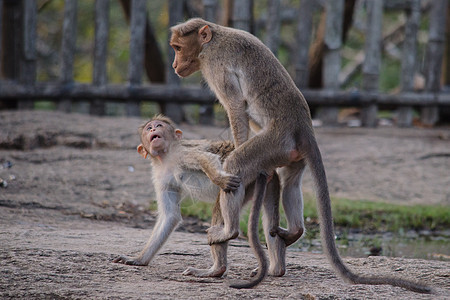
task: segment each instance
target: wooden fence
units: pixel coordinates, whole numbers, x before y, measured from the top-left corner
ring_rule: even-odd
[[[340,107],[360,107],[362,125],[371,127],[376,126],[378,109],[382,105],[398,109],[398,126],[412,126],[413,107],[419,109],[422,122],[432,125],[438,122],[439,108],[450,106],[450,94],[442,92],[441,78],[446,37],[445,29],[449,0],[422,1],[418,0],[398,1],[371,0],[366,2],[367,16],[365,48],[362,64],[362,83],[360,89],[349,91],[340,90],[339,76],[342,72],[341,58],[344,6],[345,0],[302,0],[294,20],[297,24],[297,44],[295,54],[294,80],[305,96],[311,107],[322,107],[319,115],[326,123],[337,122],[337,114]],[[139,103],[146,100],[164,105],[164,112],[177,121],[181,120],[181,104],[194,103],[202,105],[204,123],[211,123],[213,113],[212,105],[216,99],[207,88],[199,86],[183,86],[177,76],[170,70],[174,52],[168,54],[165,83],[142,84],[144,58],[147,50],[144,44],[147,18],[146,0],[130,0],[130,58],[128,66],[128,82],[123,84],[108,84],[106,73],[107,42],[109,31],[109,0],[95,0],[95,42],[93,61],[93,80],[91,84],[75,82],[73,74],[77,16],[77,0],[65,0],[60,63],[60,79],[56,82],[36,82],[37,3],[33,0],[0,0],[0,39],[2,43],[0,49],[2,76],[0,82],[0,107],[15,107],[19,109],[32,109],[34,100],[49,99],[55,101],[59,110],[69,112],[72,101],[86,100],[90,102],[91,114],[104,114],[105,101],[119,101],[127,103],[127,115],[139,115]],[[380,77],[383,9],[388,5],[399,5],[406,11],[406,17],[401,64],[401,91],[396,94],[379,93],[379,75]],[[308,89],[308,52],[311,43],[314,12],[318,6],[317,1],[324,4],[326,15],[323,63],[323,89]],[[417,65],[417,34],[422,10],[428,4],[429,22],[427,52],[426,82],[424,91],[418,93],[413,90],[413,78]],[[234,27],[252,31],[255,24],[252,11],[254,2],[250,0],[234,1],[225,1],[230,25]],[[269,0],[268,5],[268,16],[265,22],[267,45],[275,54],[278,50],[281,19],[280,0]],[[169,0],[169,26],[185,20],[184,0]],[[203,0],[203,17],[214,22],[218,6],[218,0]]]

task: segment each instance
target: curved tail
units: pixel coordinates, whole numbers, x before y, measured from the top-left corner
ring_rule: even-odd
[[[268,268],[267,259],[265,255],[264,251],[259,239],[258,232],[259,217],[263,201],[265,197],[267,182],[268,177],[266,173],[261,173],[256,181],[254,193],[254,197],[248,223],[248,228],[249,242],[252,249],[254,253],[258,260],[258,271],[252,281],[246,282],[239,282],[231,283],[230,287],[238,289],[251,288],[256,286],[264,279],[267,274]]]
[[[311,146],[308,157],[306,159],[316,186],[318,212],[319,214],[322,243],[325,252],[338,275],[349,282],[355,284],[362,284],[379,285],[386,284],[405,288],[412,291],[422,293],[432,293],[432,289],[425,285],[408,280],[386,277],[366,277],[355,274],[345,266],[340,256],[335,244],[334,228],[332,218],[331,206],[327,182],[325,171],[319,149],[315,140],[312,140],[310,146]]]

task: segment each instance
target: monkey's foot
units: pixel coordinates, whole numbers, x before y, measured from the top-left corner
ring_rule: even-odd
[[[226,232],[222,226],[213,226],[208,229],[207,228],[208,237],[208,241],[209,245],[222,243],[232,239],[234,239],[238,237],[239,233],[238,231],[230,232]]]
[[[285,268],[279,267],[274,268],[270,267],[269,268],[267,275],[270,276],[276,277],[280,277],[284,276],[285,272],[286,272]],[[259,269],[258,267],[254,269],[253,269],[250,276],[253,277],[257,275]]]
[[[198,277],[222,277],[223,275],[226,271],[226,266],[223,266],[218,268],[212,267],[209,269],[198,269],[191,267],[187,268],[182,274],[182,275],[189,276],[187,275]]]
[[[277,235],[279,236],[285,241],[286,247],[292,244],[298,240],[303,234],[305,229],[301,228],[300,228],[293,232],[287,230],[281,227],[276,228],[270,231],[270,235],[273,236]]]
[[[121,263],[126,265],[143,266],[147,266],[148,264],[149,263],[145,263],[138,259],[134,258],[130,258],[126,256],[122,255],[120,255],[113,260],[114,263]]]

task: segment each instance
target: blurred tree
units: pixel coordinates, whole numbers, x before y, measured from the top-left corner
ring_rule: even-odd
[[[325,35],[326,13],[324,10],[322,13],[315,40],[312,43],[309,53],[309,81],[308,86],[311,88],[320,88],[323,86],[322,77],[322,69],[324,52],[325,48],[324,39]],[[346,0],[345,2],[343,23],[342,40],[345,43],[347,36],[348,32],[351,27],[353,20],[353,13],[356,0]]]
[[[147,75],[150,81],[155,82],[161,83],[165,82],[165,66],[162,55],[155,36],[151,23],[148,16],[146,20],[145,39],[145,55],[144,59],[145,69]],[[124,12],[128,23],[131,15],[130,8],[131,0],[119,0]]]

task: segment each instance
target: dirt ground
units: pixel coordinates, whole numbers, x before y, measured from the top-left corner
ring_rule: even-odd
[[[209,225],[190,219],[185,220],[148,267],[135,267],[111,263],[112,258],[119,254],[135,254],[142,248],[150,234],[156,216],[147,209],[154,195],[150,180],[151,174],[150,165],[137,154],[135,148],[138,143],[137,128],[144,120],[137,118],[114,118],[35,111],[2,111],[0,115],[0,178],[7,181],[7,187],[0,187],[0,298],[69,299],[179,299],[252,298],[274,299],[450,299],[450,262],[384,257],[344,258],[345,262],[358,273],[386,274],[420,280],[436,288],[436,295],[422,295],[389,286],[350,285],[335,276],[324,255],[287,251],[288,272],[283,278],[268,278],[253,290],[235,290],[227,287],[228,280],[247,278],[256,263],[246,241],[236,240],[231,243],[229,254],[230,267],[226,279],[201,279],[182,276],[182,272],[187,266],[210,267],[209,247],[203,230]],[[363,199],[408,204],[420,203],[450,205],[450,129],[342,128],[316,128],[317,136],[324,160],[332,195],[356,200]],[[186,138],[228,139],[230,133],[224,128],[181,125]],[[306,173],[304,190],[313,191],[310,176]]]

